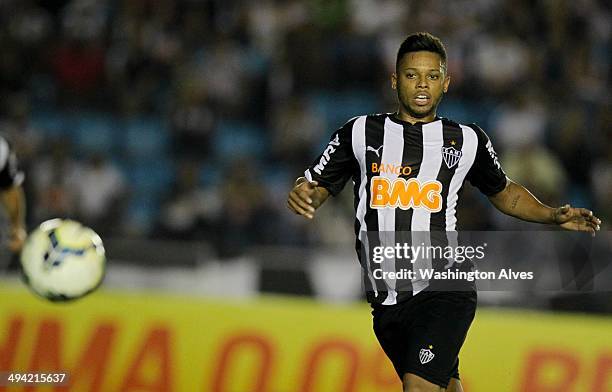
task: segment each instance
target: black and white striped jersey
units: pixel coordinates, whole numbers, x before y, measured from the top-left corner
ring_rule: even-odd
[[[456,208],[459,201],[464,182],[468,181],[486,195],[492,195],[504,189],[507,179],[500,165],[490,140],[483,130],[474,124],[464,125],[439,117],[428,123],[419,122],[414,124],[399,120],[393,113],[360,116],[352,119],[333,134],[329,143],[323,152],[305,172],[306,179],[316,182],[335,196],[342,190],[346,182],[352,178],[354,184],[356,248],[363,270],[368,300],[373,303],[394,304],[423,290],[432,289],[428,283],[416,280],[404,282],[404,287],[389,287],[388,283],[372,279],[371,249],[373,245],[372,233],[378,233],[376,241],[384,242],[384,237],[402,235],[416,243],[435,241],[433,232],[443,233],[444,241],[450,243],[454,242],[451,234],[457,230]],[[429,233],[423,238],[419,233]]]
[[[0,190],[9,188],[12,186],[21,185],[24,179],[24,174],[18,170],[17,160],[14,152],[7,140],[0,135]]]

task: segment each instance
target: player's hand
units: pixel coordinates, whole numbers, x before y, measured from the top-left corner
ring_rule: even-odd
[[[583,208],[576,208],[572,207],[568,204],[564,205],[564,206],[557,208],[553,211],[553,219],[556,224],[567,230],[590,232],[594,236],[596,232],[600,230],[601,220],[594,215],[590,210]]]
[[[318,182],[314,181],[309,181],[304,179],[304,181],[297,183],[288,195],[287,204],[288,208],[297,214],[305,217],[309,219],[313,219],[315,210],[321,205],[321,198],[317,189]]]
[[[15,226],[10,229],[10,231],[8,243],[8,247],[12,252],[16,253],[20,252],[24,244],[25,240],[27,236],[27,233],[24,227],[20,226]]]

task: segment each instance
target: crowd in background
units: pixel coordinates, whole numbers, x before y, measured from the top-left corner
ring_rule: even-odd
[[[530,189],[545,202],[555,205],[568,202],[594,209],[605,223],[612,219],[612,200],[611,11],[610,2],[593,0],[461,0],[457,1],[349,0],[230,1],[226,0],[68,0],[0,0],[0,131],[10,138],[26,175],[30,227],[50,217],[75,217],[108,236],[133,236],[209,241],[222,256],[238,255],[253,245],[277,244],[298,246],[316,242],[351,241],[353,216],[351,192],[346,192],[320,211],[320,217],[310,224],[288,212],[284,204],[288,189],[326,144],[330,134],[354,115],[396,110],[396,98],[389,82],[398,46],[409,32],[428,31],[440,37],[447,46],[451,87],[437,114],[460,122],[477,123],[491,136],[507,174]],[[459,217],[464,229],[518,228],[521,224],[494,213],[484,198],[469,189]]]

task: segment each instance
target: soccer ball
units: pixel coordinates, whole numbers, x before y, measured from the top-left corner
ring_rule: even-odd
[[[43,223],[27,237],[21,255],[21,263],[26,284],[37,294],[52,301],[65,301],[80,298],[95,290],[102,282],[105,271],[105,251],[101,238],[91,229],[73,220],[52,219]]]

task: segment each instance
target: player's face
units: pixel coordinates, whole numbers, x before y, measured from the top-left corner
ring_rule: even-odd
[[[400,114],[421,121],[430,121],[434,119],[437,107],[443,95],[448,89],[450,78],[446,75],[440,55],[427,51],[405,53],[397,68],[397,73],[392,74],[392,88],[397,90],[400,107]]]

